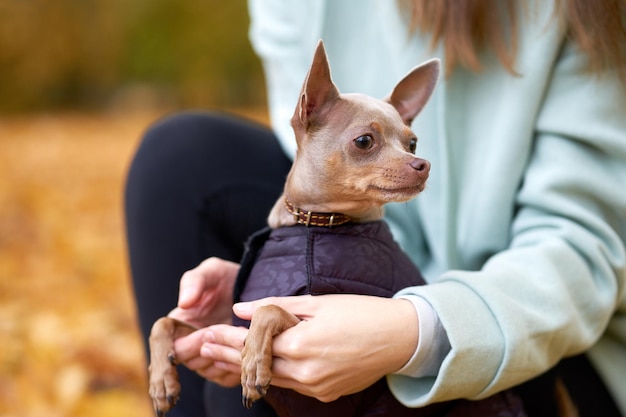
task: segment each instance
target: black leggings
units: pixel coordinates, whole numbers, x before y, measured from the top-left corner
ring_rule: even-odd
[[[153,322],[176,306],[180,279],[183,273],[211,255],[238,262],[242,254],[243,244],[248,235],[264,226],[270,209],[280,194],[291,162],[284,154],[272,132],[267,128],[232,116],[194,112],[175,115],[158,122],[145,134],[130,168],[125,195],[125,206],[128,246],[134,289],[141,329],[147,349],[147,338]],[[179,367],[182,389],[180,403],[167,415],[171,417],[207,416],[212,417],[273,415],[262,403],[252,413],[241,406],[241,388],[226,389],[207,382],[184,367]]]

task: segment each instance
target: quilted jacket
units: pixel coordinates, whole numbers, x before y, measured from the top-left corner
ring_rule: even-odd
[[[312,295],[339,293],[351,293],[387,297],[391,297],[400,289],[425,283],[419,271],[393,239],[387,224],[383,221],[349,224],[332,228],[296,226],[273,229],[266,228],[252,235],[247,243],[235,289],[234,301],[250,301],[269,296]],[[519,399],[511,392],[505,392],[477,402],[460,400],[431,405],[423,408],[407,408],[394,398],[384,378],[360,393],[342,397],[332,403],[324,403],[293,391],[272,386],[265,399],[274,409],[280,417],[333,416],[457,416],[478,415],[486,417],[524,416]],[[250,325],[235,317],[235,325]]]

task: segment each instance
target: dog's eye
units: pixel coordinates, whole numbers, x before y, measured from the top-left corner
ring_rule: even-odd
[[[409,151],[414,154],[416,150],[417,139],[416,138],[412,138],[409,143]]]
[[[354,143],[356,147],[362,150],[366,150],[370,149],[373,145],[374,142],[372,136],[368,135],[364,135],[359,137],[354,140]]]

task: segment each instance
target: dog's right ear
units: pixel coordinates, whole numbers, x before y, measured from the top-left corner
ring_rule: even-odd
[[[339,96],[339,92],[332,80],[328,60],[322,39],[317,44],[311,67],[305,79],[300,96],[294,117],[297,117],[304,128],[307,128],[315,119],[325,105]]]

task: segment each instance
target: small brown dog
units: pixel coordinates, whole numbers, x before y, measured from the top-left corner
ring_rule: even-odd
[[[409,126],[431,96],[439,76],[439,60],[431,60],[415,68],[399,82],[386,99],[379,100],[360,94],[340,94],[332,80],[324,46],[320,40],[291,121],[299,147],[282,195],[268,217],[269,228],[254,235],[249,240],[235,288],[234,301],[257,299],[261,297],[306,294],[355,293],[389,297],[403,287],[425,284],[419,272],[393,240],[383,218],[383,204],[390,202],[406,201],[424,190],[430,167],[428,162],[415,156],[417,139]],[[269,305],[254,312],[242,354],[242,398],[245,407],[264,396],[279,416],[361,416],[382,415],[405,416],[463,415],[470,409],[484,416],[495,416],[505,408],[520,405],[513,397],[489,399],[473,404],[468,401],[456,401],[419,409],[408,409],[394,399],[383,379],[364,391],[327,404],[279,387],[270,388],[273,337],[300,322],[297,317],[276,306]],[[175,368],[173,340],[194,330],[193,326],[167,318],[160,318],[153,327],[151,337],[150,393],[157,413],[162,414],[173,406],[180,391]],[[524,415],[513,411],[512,416]],[[474,407],[480,403],[487,408]]]
[[[278,252],[273,240],[288,241],[291,248],[299,247],[295,236],[305,234],[304,228],[292,228],[299,224],[306,226],[308,234],[321,232],[320,239],[339,233],[343,238],[326,246],[339,253],[353,242],[346,242],[345,233],[355,224],[378,227],[383,216],[383,204],[394,201],[407,201],[423,190],[429,174],[430,163],[414,156],[417,140],[409,125],[430,97],[438,78],[440,61],[432,60],[412,70],[395,88],[385,101],[359,94],[341,94],[333,83],[323,43],[319,41],[310,70],[305,80],[292,121],[298,148],[294,162],[286,181],[283,195],[278,199],[269,216],[268,223],[276,238],[263,243],[265,252]],[[242,355],[242,384],[244,405],[249,408],[251,403],[266,395],[271,378],[272,338],[298,323],[300,319],[278,307],[270,305],[255,311]],[[272,295],[317,294],[337,292],[330,289],[322,290],[313,281],[309,270],[306,288],[279,293],[279,283],[268,286],[271,270],[294,270],[293,275],[307,268],[295,262],[295,266],[265,265],[256,255],[250,276],[237,279],[242,294],[234,294],[237,301]],[[423,284],[420,273],[404,258],[395,262],[407,266],[401,269],[409,276],[404,284],[396,281],[397,291],[406,286]],[[378,271],[390,282],[393,278],[391,269],[381,272],[381,267],[372,265],[371,270]],[[368,228],[357,233],[370,239],[381,239],[379,231],[372,237]],[[346,262],[335,252],[330,258],[330,264]],[[291,249],[280,249],[281,260],[289,256]],[[341,292],[369,293],[356,287]],[[386,244],[393,247],[391,236],[386,234]],[[385,249],[370,248],[368,253],[375,253]],[[354,276],[356,280],[369,281],[368,277]],[[298,281],[284,276],[283,283]],[[317,258],[323,257],[317,244]],[[392,296],[390,292],[376,295]],[[306,244],[300,252],[307,252]]]

